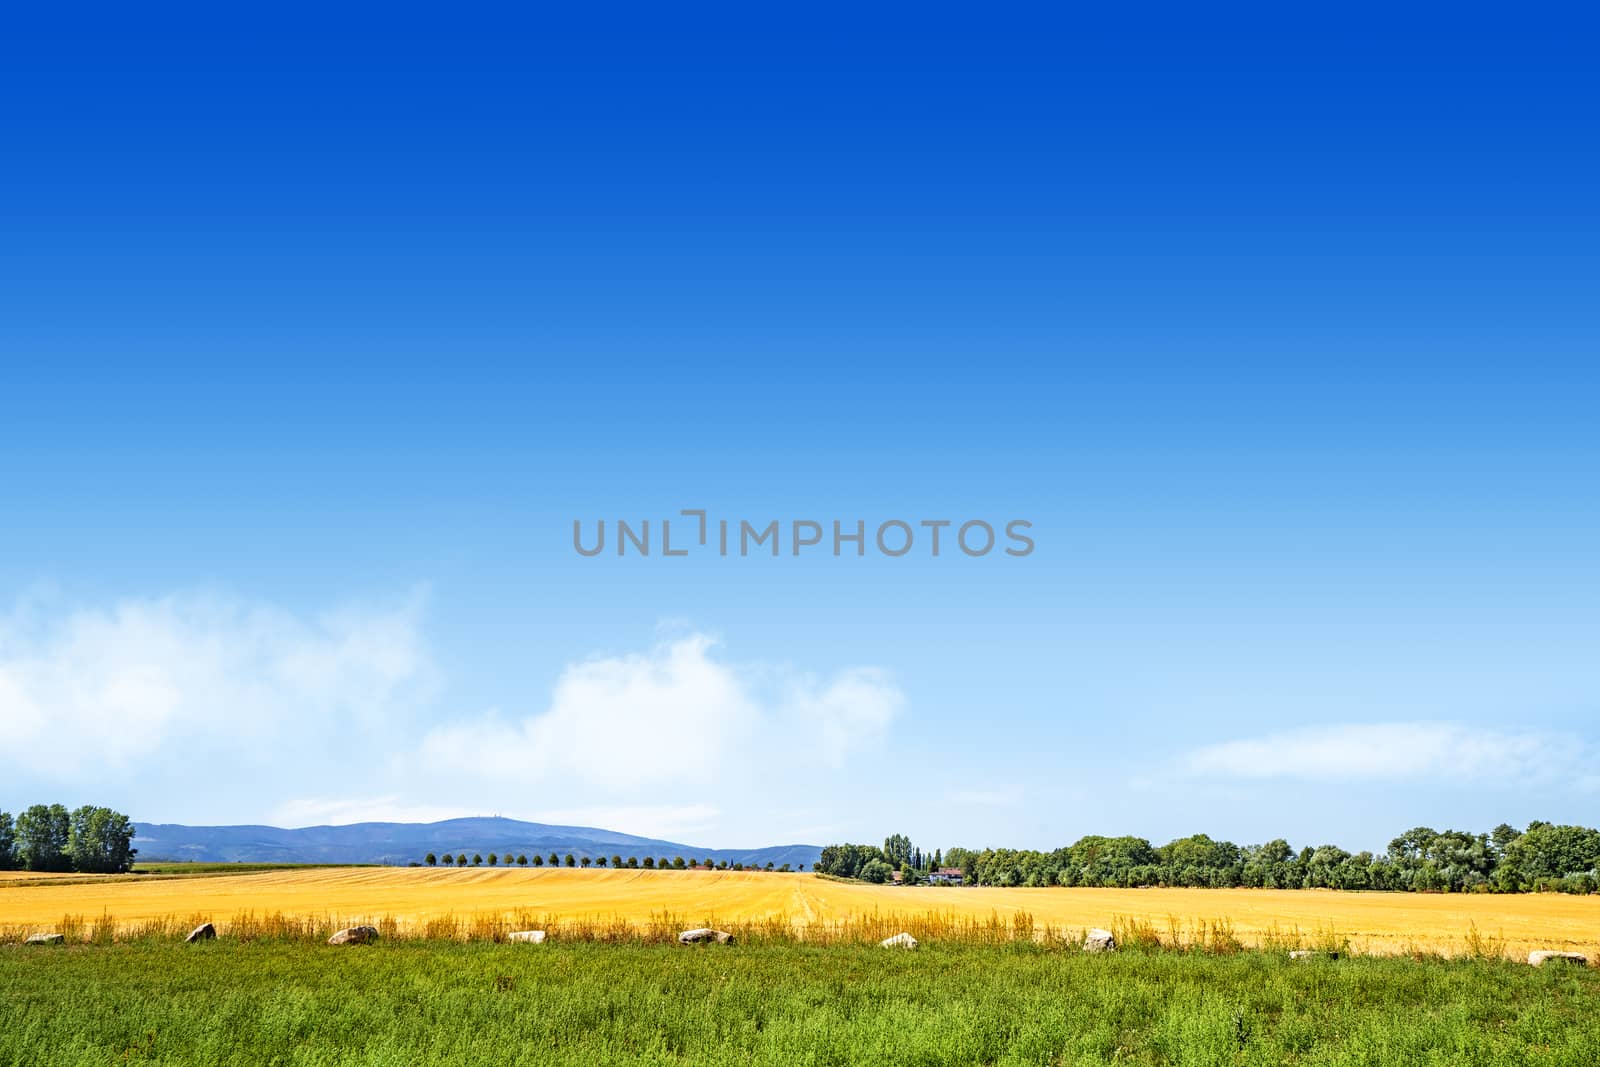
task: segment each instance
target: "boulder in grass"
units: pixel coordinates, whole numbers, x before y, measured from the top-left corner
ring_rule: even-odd
[[[1109,931],[1098,928],[1088,930],[1083,945],[1083,950],[1087,952],[1109,952],[1116,950],[1116,942],[1113,934]]]
[[[1336,960],[1340,958],[1340,953],[1336,951],[1310,950],[1292,950],[1288,955],[1291,960],[1325,959]]]
[[[1586,966],[1588,962],[1587,957],[1581,953],[1550,950],[1531,951],[1528,958],[1529,964],[1535,966],[1543,966],[1550,963]]]
[[[701,943],[713,943],[726,945],[734,943],[734,936],[726,932],[709,928],[698,928],[682,931],[678,937],[679,943],[685,945]]]
[[[217,935],[216,929],[212,923],[206,922],[195,928],[185,939],[185,943],[193,944],[201,941],[214,939]]]
[[[880,941],[880,947],[887,948],[898,948],[908,950],[915,950],[918,946],[918,941],[906,931]]]
[[[64,943],[64,935],[57,933],[37,933],[25,938],[24,945],[48,945]]]
[[[379,936],[378,929],[369,925],[359,925],[338,931],[330,937],[327,943],[331,945],[354,945],[370,943],[377,940]]]
[[[526,930],[513,932],[507,935],[507,941],[539,944],[546,940],[546,930]]]

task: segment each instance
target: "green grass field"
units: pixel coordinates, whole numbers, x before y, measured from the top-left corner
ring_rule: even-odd
[[[868,948],[782,946],[715,948],[587,944],[394,943],[343,949],[300,944],[215,942],[191,947],[171,943],[0,949],[0,1063],[22,1067],[59,1064],[395,1064],[976,1064],[1561,1064],[1590,1067],[1600,1061],[1600,971],[1496,962],[1359,959],[1294,962],[1273,954],[1122,953],[1101,957],[1029,947],[927,947],[913,954]]]

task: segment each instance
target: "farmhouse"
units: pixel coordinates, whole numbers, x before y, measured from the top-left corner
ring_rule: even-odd
[[[932,885],[962,885],[964,881],[964,876],[961,868],[953,867],[941,867],[931,872],[928,876],[928,883]]]

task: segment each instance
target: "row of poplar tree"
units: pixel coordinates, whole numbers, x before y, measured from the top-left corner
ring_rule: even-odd
[[[36,804],[15,815],[0,810],[0,870],[21,870],[48,872],[121,873],[131,869],[137,850],[130,847],[136,831],[128,816],[105,807],[86,805],[70,811],[62,804]]]
[[[697,868],[742,871],[763,869],[758,866],[723,860],[719,863],[708,857],[703,860],[689,859],[679,856],[670,861],[665,857],[645,857],[642,863],[635,855],[625,858],[614,854],[610,859],[610,866],[621,869],[684,869]],[[470,864],[466,853],[453,856],[448,852],[439,857],[430,851],[422,862],[431,867],[440,863],[464,867]],[[506,853],[499,856],[491,852],[486,859],[489,866],[498,864],[527,866],[531,863],[528,855]],[[604,855],[594,858],[567,853],[564,862],[567,867],[607,866],[607,859]],[[532,866],[561,866],[563,861],[557,853],[551,852],[547,860],[540,854],[533,855],[531,861]],[[764,869],[789,873],[790,865],[786,863],[779,869],[769,860]],[[474,854],[469,861],[471,866],[480,866],[485,862],[482,854]]]

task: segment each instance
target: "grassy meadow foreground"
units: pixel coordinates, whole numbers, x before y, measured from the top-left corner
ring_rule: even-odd
[[[831,939],[865,939],[888,927],[909,929],[927,940],[961,929],[1003,930],[1007,935],[1062,937],[1091,926],[1136,928],[1167,943],[1224,936],[1251,947],[1300,939],[1311,945],[1335,937],[1358,953],[1524,954],[1534,948],[1570,949],[1600,956],[1600,897],[1556,894],[1487,895],[1221,889],[901,888],[831,881],[807,874],[563,869],[288,868],[231,873],[213,866],[186,875],[171,866],[161,875],[78,877],[41,884],[0,880],[0,941],[60,926],[64,919],[84,936],[125,937],[210,919],[226,938],[241,917],[288,916],[309,932],[367,921],[393,934],[450,938],[487,937],[522,925],[575,923],[616,932],[631,926],[713,923]]]
[[[1591,1066],[1600,1060],[1600,971],[1584,968],[1534,968],[1507,962],[1367,958],[1290,962],[1283,954],[1128,951],[1098,956],[1028,944],[931,946],[916,952],[793,944],[681,948],[667,945],[560,943],[541,945],[392,941],[351,949],[294,943],[218,941],[191,946],[169,942],[33,948],[0,945],[0,1065],[138,1063],[243,1065],[716,1064],[997,1064],[1367,1065],[1386,1064]]]

